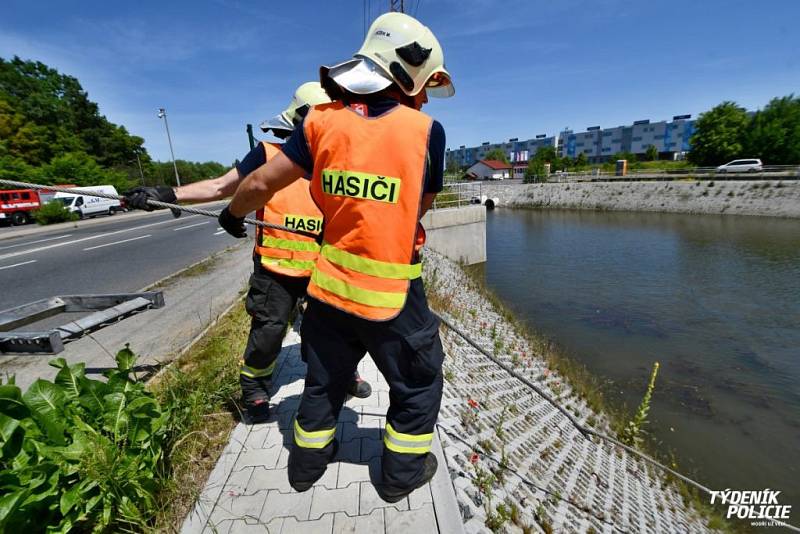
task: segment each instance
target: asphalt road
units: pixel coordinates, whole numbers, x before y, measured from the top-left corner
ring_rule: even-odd
[[[145,217],[132,217],[125,215],[107,217],[107,223],[95,223],[89,226],[48,231],[34,235],[0,240],[0,310],[56,295],[75,294],[133,292],[233,244],[236,240],[219,228],[216,219],[202,216],[183,216],[175,220],[168,210]],[[219,210],[224,203],[208,207]]]

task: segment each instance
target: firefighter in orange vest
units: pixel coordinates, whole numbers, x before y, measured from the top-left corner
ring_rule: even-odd
[[[246,299],[246,309],[253,319],[240,371],[240,384],[249,422],[256,423],[265,421],[269,415],[269,393],[272,385],[271,381],[291,313],[299,299],[304,297],[313,265],[317,258],[320,246],[313,238],[274,229],[257,228],[256,242],[253,254],[255,264]],[[204,201],[220,199],[233,194],[243,177],[280,153],[280,145],[261,142],[233,169],[221,177],[179,187],[137,188],[125,194],[130,206],[150,210],[146,202],[148,198],[165,202]],[[255,213],[259,220],[317,234],[322,230],[322,215],[310,196],[308,180],[298,180],[272,198]],[[262,123],[261,128],[281,139],[287,138],[313,105],[331,101],[318,82],[307,82],[297,89],[287,109],[272,119]],[[351,395],[363,398],[371,395],[371,386],[355,372],[347,390]]]
[[[375,486],[382,499],[395,503],[430,480],[438,465],[430,450],[441,399],[443,351],[438,331],[439,323],[427,306],[416,248],[420,216],[430,207],[441,186],[444,163],[444,130],[439,123],[419,111],[429,95],[452,96],[453,87],[445,67],[442,48],[430,30],[412,17],[399,13],[388,13],[375,20],[359,52],[349,61],[321,70],[322,83],[335,103],[314,106],[288,141],[282,153],[247,177],[219,218],[220,225],[234,235],[243,232],[242,217],[305,172],[311,174],[311,192],[325,219],[321,249],[308,287],[309,303],[302,327],[302,351],[308,365],[304,393],[293,425],[294,441],[288,460],[289,482],[296,491],[307,491],[323,474],[336,453],[335,429],[346,391],[347,380],[361,357],[368,351],[391,388],[383,438],[382,481]]]

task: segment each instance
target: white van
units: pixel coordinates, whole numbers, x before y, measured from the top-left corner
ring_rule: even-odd
[[[101,185],[103,186],[79,187],[74,188],[75,193],[63,193],[59,192],[54,195],[53,200],[62,202],[67,209],[76,214],[81,218],[88,217],[92,217],[102,214],[112,215],[118,211],[122,211],[122,207],[119,200],[113,200],[79,193],[81,192],[97,192],[117,196],[118,193],[114,187],[109,185]]]

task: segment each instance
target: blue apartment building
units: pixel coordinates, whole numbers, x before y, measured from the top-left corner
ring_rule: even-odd
[[[484,142],[480,146],[472,147],[461,146],[457,149],[447,149],[446,160],[449,166],[455,165],[465,168],[484,158],[487,152],[499,148],[508,154],[510,162],[519,164],[525,162],[544,146],[553,146],[562,157],[576,158],[583,153],[590,163],[600,163],[606,161],[619,152],[628,152],[639,155],[645,153],[650,145],[655,146],[661,159],[680,159],[691,150],[690,139],[694,131],[694,122],[689,115],[679,115],[668,121],[639,120],[628,126],[620,126],[604,129],[599,126],[593,126],[580,133],[565,129],[556,136],[538,135],[533,138],[520,141],[517,137],[503,143]]]

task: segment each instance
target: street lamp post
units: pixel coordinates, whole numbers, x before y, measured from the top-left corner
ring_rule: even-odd
[[[165,108],[159,108],[158,118],[163,118],[168,139],[169,146],[171,154],[177,186],[181,186],[180,180],[175,159],[173,148],[171,140]]]

